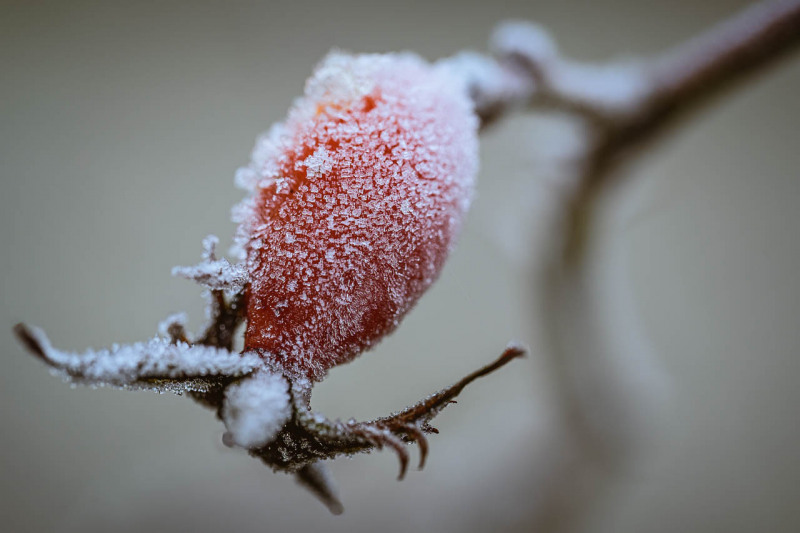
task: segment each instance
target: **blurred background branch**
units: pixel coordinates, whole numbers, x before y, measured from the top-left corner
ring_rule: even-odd
[[[700,110],[740,82],[775,62],[800,45],[800,1],[782,0],[755,4],[697,37],[659,56],[608,63],[581,63],[561,56],[553,39],[541,26],[518,21],[499,26],[491,41],[493,59],[467,53],[449,60],[471,76],[471,86],[484,126],[523,106],[561,110],[577,118],[582,134],[561,177],[565,186],[560,205],[551,210],[549,246],[537,253],[543,324],[542,329],[549,337],[560,424],[550,444],[550,471],[536,491],[538,503],[532,519],[533,531],[567,531],[581,525],[592,502],[628,462],[635,460],[642,443],[658,430],[658,420],[668,388],[639,323],[626,282],[626,268],[614,255],[613,235],[608,235],[606,220],[616,217],[630,159],[680,120]]]

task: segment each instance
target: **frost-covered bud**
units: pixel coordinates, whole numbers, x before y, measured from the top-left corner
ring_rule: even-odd
[[[257,141],[250,166],[237,172],[237,183],[253,193],[235,211],[238,249],[244,254],[250,282],[247,292],[245,350],[257,350],[271,366],[291,376],[320,380],[331,367],[349,361],[391,331],[437,277],[457,235],[470,202],[477,168],[477,121],[464,83],[443,68],[435,67],[410,54],[352,56],[334,52],[325,59],[307,83],[304,97],[297,101],[286,120]]]

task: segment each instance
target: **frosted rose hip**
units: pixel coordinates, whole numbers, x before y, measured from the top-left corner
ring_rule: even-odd
[[[247,291],[245,349],[258,351],[274,367],[292,376],[321,380],[329,368],[348,361],[389,333],[438,275],[457,234],[470,201],[477,164],[477,120],[463,85],[413,55],[331,55],[321,64],[306,85],[305,97],[296,102],[285,123],[277,126],[257,142],[250,167],[239,171],[236,181],[253,193],[237,210],[237,243],[245,255],[251,282]]]

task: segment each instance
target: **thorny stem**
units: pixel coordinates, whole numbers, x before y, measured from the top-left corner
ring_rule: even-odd
[[[676,117],[698,107],[702,103],[728,89],[735,83],[759,71],[783,56],[800,44],[800,3],[796,0],[783,0],[752,5],[734,17],[695,39],[691,40],[656,59],[648,70],[654,87],[640,115],[626,127],[639,135],[646,132],[651,135],[665,126]]]
[[[519,93],[525,93],[527,105],[537,108],[560,109],[574,113],[617,132],[630,131],[625,137],[634,137],[664,127],[676,118],[790,52],[800,42],[800,2],[796,0],[778,0],[754,4],[727,21],[712,28],[705,33],[654,58],[602,64],[585,64],[558,55],[550,38],[543,29],[534,26],[524,29],[514,28],[514,40],[504,38],[509,32],[500,32],[495,38],[497,72],[508,79],[508,84],[522,84],[521,78],[527,77],[527,90],[515,88],[513,98],[477,100],[486,107],[477,109],[483,123],[489,123],[515,109],[519,102]],[[519,32],[528,32],[521,38],[537,42],[534,47],[519,46]]]
[[[508,40],[502,29],[495,38],[496,65],[511,83],[520,85],[520,76],[528,75],[527,105],[534,108],[545,107],[568,111],[587,124],[583,151],[576,155],[577,169],[571,178],[573,187],[559,214],[557,249],[544,260],[551,263],[549,268],[559,281],[550,284],[548,301],[560,300],[558,293],[586,282],[587,260],[586,253],[595,236],[593,222],[606,199],[605,191],[622,176],[621,169],[636,151],[655,141],[672,126],[739,82],[763,69],[800,45],[800,0],[779,0],[755,4],[696,38],[654,58],[602,65],[587,65],[558,55],[550,37],[539,27],[513,28],[514,39]],[[507,101],[476,97],[483,123],[490,124],[519,105],[520,88],[515,87]],[[480,80],[474,86],[480,90]]]

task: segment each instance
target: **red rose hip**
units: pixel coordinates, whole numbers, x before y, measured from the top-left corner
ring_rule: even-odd
[[[438,275],[457,235],[470,201],[477,167],[477,121],[464,85],[442,70],[411,55],[348,55],[336,53],[327,57],[308,81],[304,97],[296,102],[285,123],[276,126],[257,142],[250,166],[239,171],[236,182],[253,193],[237,208],[237,245],[245,256],[250,281],[247,289],[245,349],[257,351],[271,366],[292,378],[305,377],[318,382],[331,367],[351,360],[395,328],[406,313]]]

